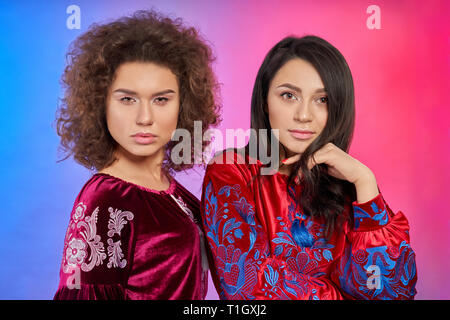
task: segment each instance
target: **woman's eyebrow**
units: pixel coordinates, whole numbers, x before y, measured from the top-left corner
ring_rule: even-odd
[[[288,83],[284,83],[278,86],[277,87],[277,88],[284,87],[288,88],[295,91],[299,92],[303,91],[300,88],[292,84]]]
[[[125,89],[119,88],[121,89],[117,89],[112,92],[115,93],[123,93],[131,95],[137,95],[137,93],[131,90]]]
[[[292,84],[288,83],[284,83],[280,85],[276,88],[284,87],[288,88],[297,92],[302,92],[301,88],[298,87]],[[315,95],[317,93],[326,93],[326,89],[324,88],[319,88],[314,91]]]
[[[138,93],[134,91],[128,89],[120,88],[115,90],[114,89],[113,93],[123,93],[131,95],[138,95]],[[167,89],[153,94],[152,97],[154,97],[166,94],[175,93],[175,91],[171,89]]]
[[[167,94],[176,93],[174,90],[170,89],[167,89],[156,93],[151,96],[154,97]]]

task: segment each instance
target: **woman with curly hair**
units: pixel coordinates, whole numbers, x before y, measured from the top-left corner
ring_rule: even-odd
[[[207,289],[207,262],[202,248],[203,234],[198,224],[199,214],[199,201],[172,177],[173,172],[193,167],[193,154],[190,163],[174,163],[169,156],[175,143],[171,138],[177,128],[188,130],[193,140],[194,121],[201,121],[203,130],[218,123],[217,84],[211,65],[214,59],[211,50],[194,28],[184,26],[180,19],[170,19],[152,11],[138,11],[134,15],[101,25],[93,24],[87,32],[77,38],[68,54],[69,60],[62,79],[66,89],[56,120],[57,130],[64,151],[82,165],[95,172],[83,187],[75,201],[65,238],[59,286],[53,299],[204,299]],[[209,144],[202,142],[202,151]]]
[[[251,107],[251,129],[273,131],[273,135],[261,137],[256,134],[244,149],[229,150],[219,155],[207,167],[204,180],[201,210],[209,247],[212,253],[211,274],[221,299],[412,299],[416,293],[415,286],[417,279],[414,250],[410,246],[408,221],[402,212],[393,213],[378,189],[375,173],[348,153],[353,132],[355,114],[353,81],[350,70],[342,54],[328,42],[316,36],[300,37],[288,37],[280,41],[269,51],[258,72],[254,86]],[[262,172],[268,165],[262,155],[275,149],[276,170]],[[253,146],[265,146],[267,150],[255,154]],[[224,163],[224,156],[235,161]]]

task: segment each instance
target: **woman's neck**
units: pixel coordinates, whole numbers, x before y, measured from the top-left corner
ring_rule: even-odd
[[[170,183],[167,176],[162,167],[162,163],[164,158],[164,151],[162,149],[153,155],[147,157],[143,157],[130,154],[124,150],[118,149],[115,154],[116,160],[109,166],[99,171],[99,173],[105,173],[119,178],[151,189],[160,190],[166,189]]]

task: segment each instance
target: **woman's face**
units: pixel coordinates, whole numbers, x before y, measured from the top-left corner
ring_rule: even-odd
[[[327,96],[320,76],[314,67],[308,62],[299,58],[291,59],[281,67],[273,78],[269,88],[267,100],[269,119],[271,127],[280,131],[274,134],[283,146],[287,149],[288,154],[285,156],[291,156],[295,154],[302,153],[322,131],[326,124],[328,115]]]
[[[153,63],[139,62],[129,62],[121,64],[116,71],[116,75],[108,94],[106,108],[106,115],[107,125],[110,133],[119,146],[117,150],[118,156],[124,151],[134,156],[146,157],[154,155],[158,152],[164,151],[164,146],[170,141],[173,131],[176,129],[180,103],[179,98],[179,90],[177,78],[170,69]]]

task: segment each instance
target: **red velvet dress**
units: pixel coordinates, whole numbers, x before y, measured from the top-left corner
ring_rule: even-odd
[[[244,159],[234,151],[229,151],[235,164],[209,164],[205,174],[201,207],[204,230],[210,250],[210,266],[213,280],[221,299],[413,299],[415,294],[416,274],[415,255],[409,243],[409,225],[403,212],[393,213],[380,194],[370,201],[361,204],[353,203],[348,205],[346,210],[352,210],[354,225],[344,225],[341,232],[335,232],[327,242],[324,236],[324,225],[303,213],[296,200],[295,193],[302,191],[299,185],[292,186],[286,191],[287,176],[280,173],[258,177],[253,181],[262,163],[250,164],[248,156]]]
[[[173,178],[168,190],[159,192],[142,187],[105,174],[95,174],[86,183],[75,201],[65,239],[59,286],[53,299],[204,299],[207,291],[207,260],[202,264],[201,242],[202,238],[199,227],[193,222],[199,219],[199,201]]]

